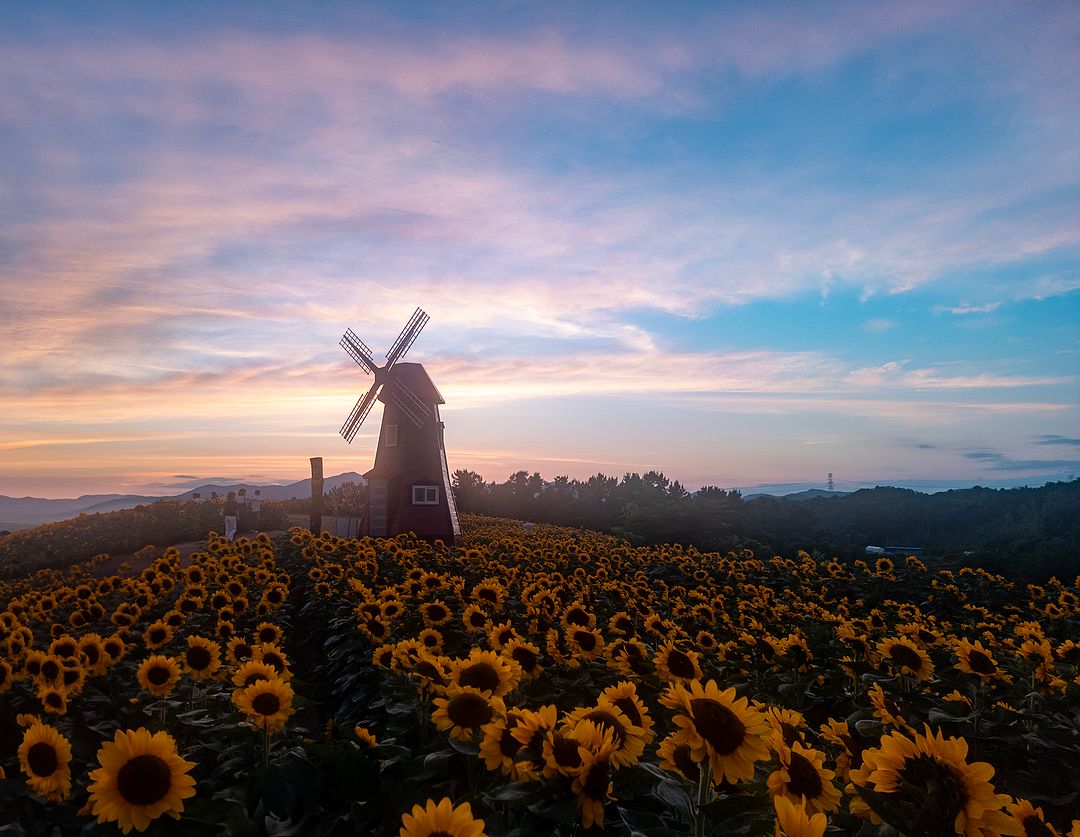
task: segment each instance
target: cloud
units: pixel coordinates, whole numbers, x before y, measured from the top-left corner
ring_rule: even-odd
[[[975,305],[968,305],[968,304],[951,307],[946,307],[935,309],[938,312],[944,311],[956,315],[964,315],[984,313],[990,313],[1000,308],[1003,303],[999,301]]]
[[[882,333],[896,328],[898,324],[894,321],[881,318],[872,318],[864,323],[863,329],[870,333]]]
[[[987,450],[980,450],[963,453],[964,458],[975,461],[991,463],[990,470],[1013,471],[1039,471],[1080,469],[1080,460],[1061,459],[1057,460],[1017,460],[998,452]]]
[[[1080,438],[1063,437],[1058,435],[1041,435],[1036,437],[1035,445],[1055,445],[1080,446]]]

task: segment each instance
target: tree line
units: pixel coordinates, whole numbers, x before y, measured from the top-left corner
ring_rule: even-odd
[[[693,492],[657,470],[618,477],[600,474],[581,480],[560,476],[549,482],[536,472],[518,471],[502,483],[488,482],[472,470],[456,470],[452,478],[459,511],[547,522],[609,532],[638,544],[683,543],[712,551],[748,546],[760,551],[789,555],[800,549],[849,558],[865,555],[866,545],[921,547],[928,556],[1034,578],[1056,575],[1070,583],[1080,570],[1080,480],[1047,484],[1038,488],[989,489],[980,487],[929,494],[887,486],[802,500],[763,496],[745,500],[739,491],[709,486]]]

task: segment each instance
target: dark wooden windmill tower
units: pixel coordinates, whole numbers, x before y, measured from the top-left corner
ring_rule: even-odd
[[[370,348],[349,328],[339,343],[364,370],[374,375],[374,384],[357,403],[341,429],[341,434],[350,444],[377,400],[384,404],[381,429],[373,468],[364,475],[368,483],[368,504],[361,534],[383,537],[411,531],[426,539],[458,544],[461,540],[459,520],[451,487],[444,442],[444,424],[440,419],[438,406],[445,401],[421,364],[400,362],[430,318],[418,307],[388,352],[384,366],[375,365]]]

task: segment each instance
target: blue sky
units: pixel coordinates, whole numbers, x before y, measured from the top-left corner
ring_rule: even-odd
[[[336,344],[346,326],[385,349],[417,304],[433,317],[408,359],[424,362],[444,394],[450,463],[500,480],[517,468],[581,476],[657,467],[693,486],[809,482],[946,484],[1036,483],[1080,473],[1080,9],[1073,3],[504,4],[107,4],[11,8],[0,36],[0,353],[0,494],[62,496],[109,489],[169,493],[177,475],[270,481],[302,478],[309,455],[323,455],[331,472],[368,468],[379,426],[377,410],[350,448],[335,432],[367,382]]]

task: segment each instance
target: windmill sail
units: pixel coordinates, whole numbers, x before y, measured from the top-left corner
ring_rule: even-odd
[[[385,369],[389,369],[404,356],[430,318],[422,309],[417,308],[386,355],[387,361]]]
[[[356,404],[340,431],[341,435],[351,444],[359,428],[371,410],[376,400],[380,385],[377,381]]]
[[[349,328],[342,337],[339,343],[355,361],[359,365],[371,374],[375,374],[378,368],[374,362],[370,348]]]

